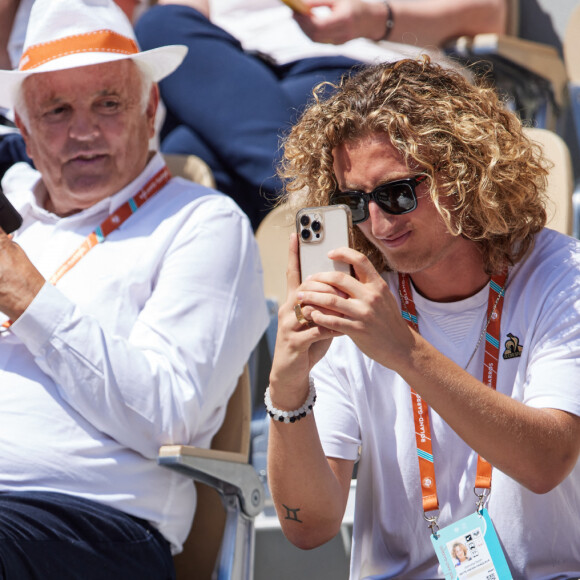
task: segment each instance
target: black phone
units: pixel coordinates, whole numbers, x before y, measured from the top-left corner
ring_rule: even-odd
[[[5,233],[9,234],[18,229],[22,223],[22,218],[18,212],[4,194],[0,187],[0,226]]]

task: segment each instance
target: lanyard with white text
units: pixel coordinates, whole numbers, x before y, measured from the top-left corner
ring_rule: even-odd
[[[94,247],[105,240],[108,235],[117,229],[149,199],[155,195],[158,191],[164,187],[171,178],[171,175],[166,165],[151,178],[135,196],[126,202],[110,215],[90,234],[87,237],[77,249],[56,271],[48,280],[53,286],[69,271]],[[1,325],[6,329],[11,326],[12,321],[8,320]]]
[[[437,510],[439,506],[437,495],[428,406],[411,387],[411,397],[413,405],[417,450],[419,465],[424,513]],[[497,381],[497,371],[499,356],[501,317],[507,272],[501,274],[493,276],[489,284],[489,292],[485,331],[485,350],[483,368],[483,382],[495,390]],[[417,313],[412,294],[409,275],[399,274],[399,289],[401,300],[401,312],[403,317],[414,330],[419,332]],[[475,487],[490,491],[492,468],[491,464],[479,456],[477,466]],[[432,528],[437,525],[436,517],[425,517]],[[487,495],[479,495],[481,503]]]

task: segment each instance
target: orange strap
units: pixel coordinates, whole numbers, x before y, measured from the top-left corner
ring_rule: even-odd
[[[85,52],[110,52],[122,54],[134,54],[139,52],[136,42],[130,38],[110,30],[100,30],[92,32],[70,36],[30,46],[22,56],[19,65],[19,70],[24,71],[36,68],[52,60],[73,54]]]
[[[155,195],[172,178],[167,166],[165,166],[155,174],[133,198],[126,202],[110,215],[90,234],[87,237],[77,249],[56,271],[48,280],[53,286],[86,255],[90,250],[98,244],[103,242],[110,233],[117,229],[149,199]],[[3,328],[9,328],[13,322],[10,319],[1,324]]]
[[[507,273],[492,277],[489,290],[487,318],[489,322],[485,336],[486,344],[484,359],[482,380],[486,385],[495,390],[497,382],[497,373],[500,351],[500,326]],[[478,455],[478,460],[475,485],[476,488],[491,489],[492,468],[491,464]]]
[[[411,387],[411,396],[413,408],[417,449],[419,464],[424,513],[435,510],[439,507],[437,496],[435,474],[428,407]],[[496,388],[499,353],[500,324],[507,272],[491,277],[486,322],[490,320],[486,330],[486,341],[483,370],[483,382],[492,388]],[[414,330],[419,332],[418,319],[415,305],[412,294],[409,276],[405,274],[399,274],[399,290],[401,298],[401,312],[403,317]],[[487,489],[491,488],[491,477],[492,465],[479,456],[478,460],[475,487]]]
[[[436,484],[429,416],[429,409],[420,396],[411,388],[411,398],[413,407],[417,452],[419,464],[423,506],[425,512],[432,511],[438,509],[438,499],[436,489]],[[402,302],[401,314],[413,329],[419,332],[418,321],[415,304],[412,296],[410,283],[407,275],[399,274],[399,289]]]

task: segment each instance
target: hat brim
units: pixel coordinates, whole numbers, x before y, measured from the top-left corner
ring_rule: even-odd
[[[45,72],[57,71],[128,59],[132,60],[148,69],[154,82],[158,82],[176,70],[183,61],[188,51],[187,45],[170,45],[132,54],[120,54],[108,52],[83,52],[64,56],[27,71],[9,70],[0,70],[0,106],[10,109],[14,108],[14,101],[18,88],[26,77]]]

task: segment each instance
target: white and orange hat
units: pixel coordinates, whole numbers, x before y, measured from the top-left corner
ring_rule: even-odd
[[[157,82],[171,73],[181,64],[187,52],[187,47],[182,45],[165,46],[141,52],[137,43],[131,22],[113,0],[36,0],[31,10],[22,57],[17,70],[0,70],[0,107],[13,108],[16,91],[23,80],[31,74],[68,69],[124,59],[130,59],[148,68],[153,81]]]

